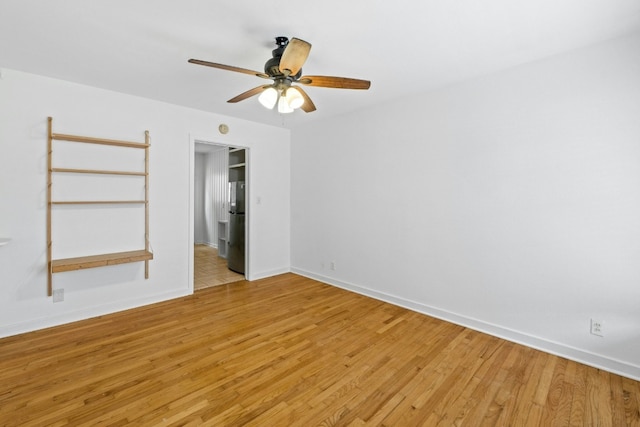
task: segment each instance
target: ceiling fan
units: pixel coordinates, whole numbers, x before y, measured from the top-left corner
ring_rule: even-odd
[[[220,69],[253,75],[265,79],[272,79],[273,83],[259,86],[242,93],[228,100],[229,103],[235,103],[259,94],[259,102],[267,108],[272,109],[277,105],[279,113],[289,113],[299,108],[306,112],[316,111],[316,107],[307,94],[299,85],[345,89],[368,89],[371,81],[342,77],[302,75],[302,66],[308,57],[312,44],[298,38],[276,37],[276,48],[272,52],[272,57],[265,63],[264,73],[243,68],[189,58],[188,62]]]

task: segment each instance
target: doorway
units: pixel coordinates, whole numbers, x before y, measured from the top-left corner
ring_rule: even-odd
[[[229,269],[227,261],[229,250],[229,182],[231,178],[230,173],[230,152],[234,149],[228,146],[194,140],[193,149],[193,184],[192,188],[193,208],[193,244],[192,248],[193,258],[193,290],[197,290],[244,280],[245,276]]]

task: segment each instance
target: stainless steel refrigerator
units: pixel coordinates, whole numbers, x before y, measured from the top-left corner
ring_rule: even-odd
[[[229,182],[229,204],[230,208],[229,233],[229,249],[227,261],[229,269],[238,273],[244,274],[245,270],[245,181]]]

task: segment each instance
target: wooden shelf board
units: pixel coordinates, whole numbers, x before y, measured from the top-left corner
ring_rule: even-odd
[[[129,263],[152,260],[154,254],[146,250],[132,251],[71,258],[54,260],[51,261],[51,267],[52,273],[56,273],[70,271]]]
[[[240,168],[245,166],[247,164],[243,163],[239,163],[237,164],[229,165],[229,168]]]
[[[52,133],[51,138],[55,140],[60,140],[74,142],[80,142],[96,144],[116,146],[124,147],[137,148],[148,148],[151,144],[143,143],[139,143],[127,141],[107,139],[88,137],[84,136],[61,134]]]
[[[77,173],[84,174],[97,174],[120,175],[143,176],[147,176],[148,174],[144,172],[120,171],[101,170],[87,169],[82,169],[60,168],[52,168],[51,172]]]
[[[52,201],[51,204],[54,205],[85,205],[106,204],[143,204],[148,203],[144,200],[109,200],[107,201]]]

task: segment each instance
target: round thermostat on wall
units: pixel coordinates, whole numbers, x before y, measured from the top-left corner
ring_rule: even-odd
[[[224,124],[220,124],[218,128],[219,132],[222,134],[227,134],[229,130],[229,129],[228,125]]]

